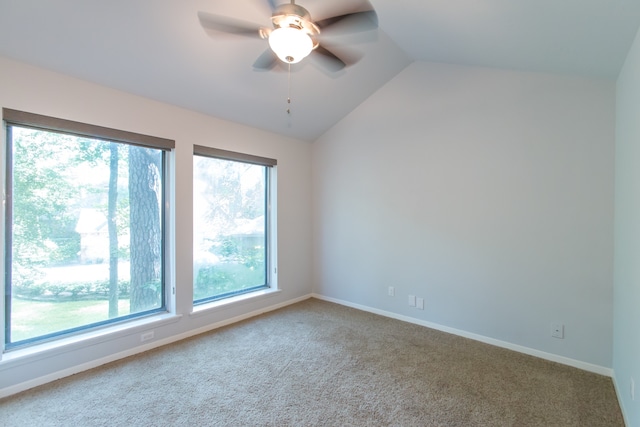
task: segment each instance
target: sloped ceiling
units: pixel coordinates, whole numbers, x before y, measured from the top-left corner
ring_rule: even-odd
[[[326,39],[338,52],[362,56],[359,62],[338,73],[328,73],[309,60],[293,65],[289,77],[284,65],[268,72],[254,71],[251,65],[267,47],[267,41],[227,35],[213,36],[202,29],[198,17],[199,11],[241,19],[264,26],[270,26],[270,11],[266,0],[55,0],[0,0],[0,55],[29,63],[103,85],[310,142],[317,138],[413,61],[429,61],[554,73],[566,73],[601,78],[616,79],[640,23],[640,0],[370,0],[378,14],[380,27],[375,31],[353,35],[334,35]],[[317,20],[343,12],[361,0],[297,0]]]

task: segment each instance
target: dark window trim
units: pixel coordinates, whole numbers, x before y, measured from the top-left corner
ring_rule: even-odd
[[[40,129],[47,131],[55,131],[79,136],[125,143],[132,145],[165,150],[170,150],[175,148],[175,141],[168,139],[156,137],[99,126],[63,119],[6,108],[2,108],[3,120],[9,124]]]
[[[272,167],[277,165],[277,160],[274,159],[236,152],[198,145],[194,145],[194,154],[203,156],[247,163]]]

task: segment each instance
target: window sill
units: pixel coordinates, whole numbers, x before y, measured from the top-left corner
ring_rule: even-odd
[[[190,314],[191,317],[196,317],[210,313],[217,310],[230,308],[274,296],[282,292],[280,289],[274,289],[268,288],[219,300],[201,304],[194,306],[193,310]]]
[[[150,329],[159,327],[179,321],[182,316],[170,313],[162,313],[101,328],[25,347],[8,350],[0,356],[0,366],[8,364],[15,366],[62,354],[117,339],[139,334]],[[139,338],[137,343],[142,344]],[[152,339],[144,343],[152,342]]]

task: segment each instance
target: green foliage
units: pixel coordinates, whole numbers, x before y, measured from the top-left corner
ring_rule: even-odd
[[[266,167],[239,162],[198,156],[194,157],[194,180],[197,196],[204,206],[200,213],[204,221],[202,233],[207,238],[217,239],[233,231],[237,226],[236,220],[251,220],[264,215],[266,191],[265,186]]]
[[[29,293],[36,295],[41,294],[44,290],[35,284],[43,275],[40,271],[29,268],[25,268],[20,262],[14,262],[12,272],[12,284],[14,288],[22,288],[26,290],[29,289]]]
[[[69,256],[72,250],[74,234],[73,229],[76,219],[69,207],[70,200],[78,194],[79,188],[77,183],[69,182],[66,173],[72,165],[72,159],[68,154],[68,147],[74,144],[72,137],[34,130],[13,128],[13,241],[13,260],[24,265],[42,265],[48,262],[55,262]],[[65,242],[60,249],[55,242],[65,237],[73,239],[69,243]]]
[[[73,231],[68,232],[68,237],[64,237],[58,238],[54,241],[55,247],[50,253],[49,264],[58,263],[68,263],[76,260],[80,249],[80,235]]]
[[[265,284],[265,278],[264,271],[251,269],[241,264],[233,263],[224,263],[212,266],[204,267],[199,269],[196,277],[194,289],[194,299],[198,300],[232,292],[240,291]]]
[[[86,162],[94,166],[100,163],[109,163],[109,150],[110,146],[108,142],[94,139],[80,137],[76,140],[79,148],[75,157],[77,162]]]
[[[59,297],[59,295],[67,290],[67,286],[63,284],[50,284],[45,286],[45,291],[51,293],[55,297]],[[71,292],[72,287],[69,287],[69,292]]]
[[[27,282],[14,282],[13,288],[13,292],[15,296],[26,299],[40,299],[57,300],[61,301],[70,299],[74,300],[79,299],[104,299],[108,298],[109,292],[109,280],[100,280],[91,282],[82,282],[74,281],[66,283],[47,283],[43,282],[35,283],[33,281]],[[118,293],[120,297],[129,295],[130,282],[127,280],[118,280]],[[155,283],[151,285],[155,290],[159,284]]]
[[[264,248],[260,247],[253,247],[251,248],[245,248],[240,259],[243,265],[251,270],[255,270],[260,268],[264,268],[265,261],[264,257],[265,253]]]
[[[52,132],[16,127],[12,127],[13,162],[12,169],[13,190],[12,207],[12,229],[13,262],[28,267],[51,265],[76,262],[80,248],[80,235],[75,230],[81,208],[97,208],[107,216],[107,204],[108,186],[95,178],[110,173],[106,168],[109,162],[111,143]],[[120,237],[129,233],[129,206],[128,187],[125,182],[118,190],[116,217],[117,232]],[[128,146],[119,146],[118,156],[121,162],[128,162]],[[129,255],[128,243],[120,246],[119,255],[125,258]],[[86,180],[81,178],[88,175],[90,179]]]
[[[219,254],[223,257],[228,259],[232,259],[236,257],[238,253],[239,249],[237,243],[230,237],[227,236],[223,238],[220,247]]]
[[[37,284],[32,281],[14,282],[13,289],[14,294],[26,298],[35,298],[40,296],[44,294],[47,290],[46,284],[39,283]]]
[[[229,236],[225,236],[216,250],[213,251],[214,254],[219,256],[228,263],[237,262],[251,269],[263,267],[265,262],[265,252],[264,247],[260,246],[246,247],[241,248],[238,242],[238,238],[233,238]]]

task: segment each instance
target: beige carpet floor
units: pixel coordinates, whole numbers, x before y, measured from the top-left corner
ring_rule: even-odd
[[[407,323],[317,300],[311,299],[292,306],[85,372],[0,400],[0,426],[417,426],[624,426],[623,421],[610,378]]]

